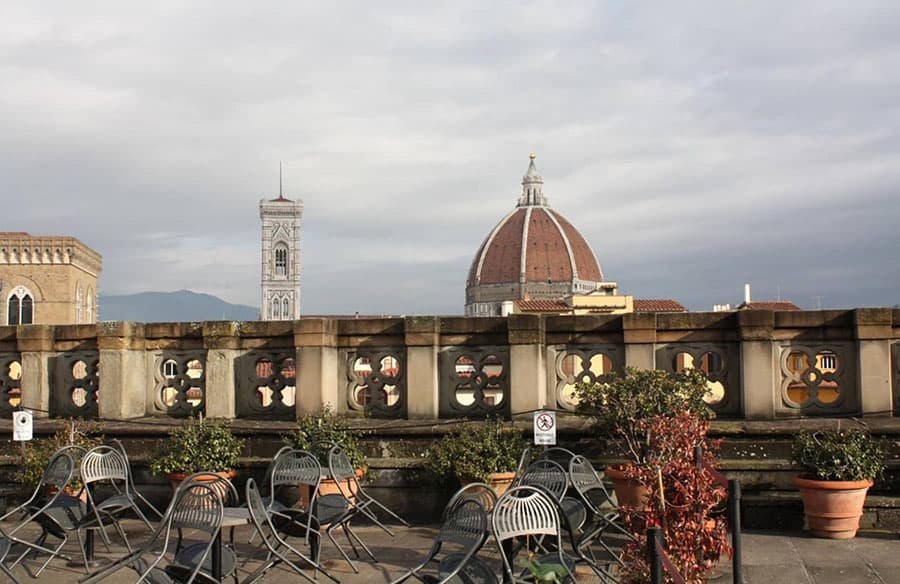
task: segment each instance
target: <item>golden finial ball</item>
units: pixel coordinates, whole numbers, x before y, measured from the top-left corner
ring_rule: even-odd
[[[532,160],[534,160],[536,156],[533,152],[529,154],[529,158]]]

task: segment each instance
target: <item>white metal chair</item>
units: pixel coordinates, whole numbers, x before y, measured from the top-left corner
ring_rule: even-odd
[[[131,494],[148,508],[160,519],[165,515],[154,505],[144,497],[136,487],[134,479],[134,474],[127,451],[121,441],[117,439],[111,439],[108,443],[118,450],[124,459],[128,472],[129,487]]]
[[[493,534],[499,548],[505,551],[501,555],[505,575],[512,582],[527,582],[528,580],[515,574],[512,565],[515,555],[522,549],[531,550],[529,538],[555,540],[555,551],[541,558],[542,563],[550,561],[562,566],[571,582],[576,582],[572,569],[574,562],[563,553],[558,508],[549,495],[539,487],[525,486],[518,486],[510,489],[498,500],[491,515]],[[521,541],[524,537],[525,545],[514,546],[516,540]]]

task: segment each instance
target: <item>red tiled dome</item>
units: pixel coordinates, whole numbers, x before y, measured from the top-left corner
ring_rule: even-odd
[[[504,218],[491,232],[480,248],[472,263],[468,278],[468,285],[529,282],[571,282],[575,280],[598,282],[603,282],[602,272],[593,251],[580,233],[559,213],[546,206],[520,206]]]

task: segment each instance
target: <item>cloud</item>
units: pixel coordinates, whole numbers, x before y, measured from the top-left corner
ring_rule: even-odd
[[[234,2],[125,4],[8,4],[0,8],[0,127],[0,194],[9,212],[3,229],[76,235],[105,256],[101,288],[108,293],[189,288],[214,293],[232,302],[258,304],[259,198],[276,194],[278,161],[284,162],[287,193],[303,198],[304,313],[460,313],[468,263],[490,228],[514,205],[529,151],[536,151],[551,203],[581,230],[596,250],[606,275],[636,297],[671,296],[696,309],[739,299],[746,280],[761,294],[784,296],[806,306],[812,296],[826,296],[825,305],[896,304],[900,278],[895,257],[900,177],[900,24],[889,1],[853,7],[840,2],[659,4],[647,2],[411,3],[271,4],[252,6]]]

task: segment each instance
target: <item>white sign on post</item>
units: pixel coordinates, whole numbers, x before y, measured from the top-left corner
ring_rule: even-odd
[[[27,411],[18,411],[13,413],[13,441],[28,441],[33,439],[33,417],[31,412]]]
[[[534,445],[556,445],[557,441],[556,422],[556,416],[554,411],[538,411],[534,413]]]

